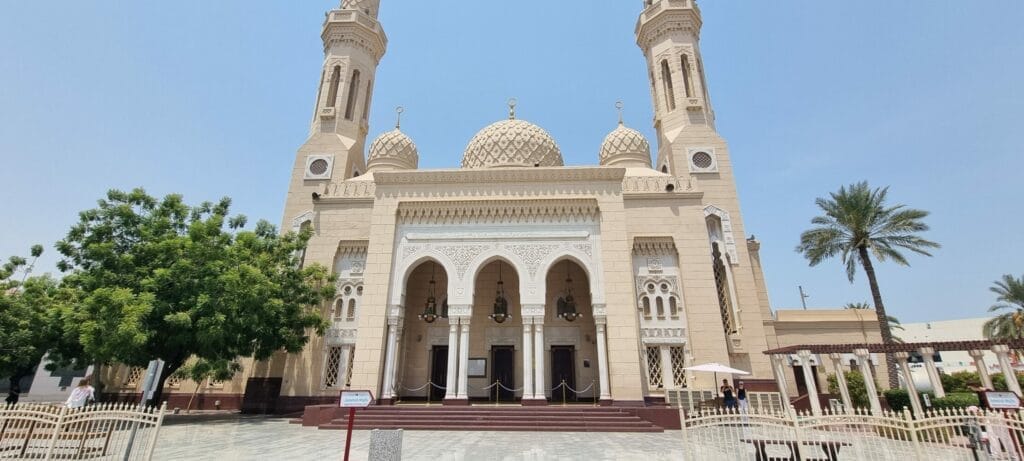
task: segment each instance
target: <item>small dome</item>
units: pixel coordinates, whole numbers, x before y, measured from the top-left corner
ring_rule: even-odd
[[[396,129],[382,134],[371,144],[367,164],[368,171],[381,170],[408,169],[416,169],[418,165],[418,150],[414,142],[397,128]]]
[[[650,144],[640,132],[627,127],[620,123],[618,127],[609,134],[602,143],[599,157],[601,166],[640,166],[651,167],[651,159]]]
[[[560,150],[553,138],[542,128],[526,121],[510,118],[485,127],[474,136],[465,150],[462,162],[462,168],[525,167],[541,166],[546,167],[564,165]]]

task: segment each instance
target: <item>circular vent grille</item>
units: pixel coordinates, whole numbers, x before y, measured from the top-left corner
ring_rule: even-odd
[[[697,152],[692,158],[693,165],[701,169],[706,169],[712,166],[713,159],[709,153],[703,152]]]
[[[312,162],[309,167],[309,171],[314,175],[319,176],[325,174],[327,170],[329,165],[327,161],[323,159],[317,159]]]

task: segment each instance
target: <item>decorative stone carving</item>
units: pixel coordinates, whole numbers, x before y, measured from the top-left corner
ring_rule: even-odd
[[[532,317],[544,317],[545,308],[544,304],[530,305],[525,304],[521,306],[521,311],[523,318]]]
[[[314,225],[315,211],[309,210],[293,218],[292,223],[292,231],[296,232],[300,230],[303,223],[308,222]]]
[[[607,313],[606,304],[593,304],[592,306],[593,314],[595,318],[602,317],[606,317]]]
[[[491,245],[479,244],[471,244],[467,245],[448,245],[438,246],[437,249],[454,263],[458,280],[464,279],[465,274],[470,264],[475,258],[488,249]]]
[[[356,328],[344,328],[335,326],[330,328],[325,332],[324,339],[326,346],[338,346],[342,345],[355,344],[356,340],[357,332]]]
[[[684,344],[687,342],[685,328],[641,328],[641,336],[643,344]]]
[[[647,260],[647,267],[649,272],[663,272],[663,266],[661,257],[648,257]]]
[[[733,229],[730,214],[726,211],[713,205],[709,205],[704,208],[704,213],[706,217],[714,215],[718,217],[721,223],[725,247],[725,251],[729,258],[731,265],[739,265],[739,260],[737,255],[736,242],[733,233]]]
[[[540,264],[544,259],[558,248],[558,244],[516,244],[507,246],[513,253],[521,259],[526,266],[526,269],[531,279],[535,277]]]
[[[540,167],[563,166],[563,162],[559,147],[547,132],[538,126],[523,120],[509,119],[489,125],[476,134],[465,150],[462,162],[462,168],[506,167],[510,166],[525,167],[542,166]]]

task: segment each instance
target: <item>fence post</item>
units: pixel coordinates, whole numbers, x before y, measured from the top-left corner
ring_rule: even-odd
[[[908,408],[904,407],[904,421],[906,425],[907,431],[910,437],[914,447],[915,455],[917,459],[923,459],[922,450],[917,432],[916,423],[913,418],[912,414]],[[922,417],[926,416],[922,412]]]
[[[64,406],[61,406],[57,416],[57,419],[54,425],[53,434],[46,452],[44,459],[53,459],[53,454],[62,429],[63,420],[68,408]],[[31,432],[27,437],[31,440]]]
[[[681,427],[683,447],[683,461],[688,461],[690,458],[689,454],[692,447],[688,442],[686,414],[680,406],[679,413]]]
[[[789,414],[790,419],[793,429],[795,442],[794,446],[790,447],[794,455],[798,455],[799,461],[805,461],[804,452],[799,449],[803,446],[803,429],[800,422],[799,414],[795,410]]]
[[[159,411],[151,437],[147,444],[144,455],[144,459],[148,461],[152,459],[159,433],[164,417],[166,410],[167,403],[165,401],[159,409]]]

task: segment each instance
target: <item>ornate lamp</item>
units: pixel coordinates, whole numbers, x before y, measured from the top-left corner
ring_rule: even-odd
[[[424,312],[417,317],[427,323],[432,323],[437,320],[438,316],[437,311],[437,304],[435,294],[435,290],[436,284],[434,274],[436,268],[436,264],[432,262],[432,268],[431,279],[429,283],[428,296],[424,306]]]
[[[572,279],[569,273],[569,261],[566,261],[566,268],[567,274],[565,290],[566,295],[558,300],[557,312],[557,316],[569,322],[573,322],[581,316],[581,314],[577,310],[572,288]]]
[[[504,287],[501,272],[501,262],[498,263],[499,278],[497,284],[495,301],[493,307],[493,313],[488,316],[492,319],[497,323],[502,323],[509,319],[511,316],[508,311],[508,302],[504,293]]]

